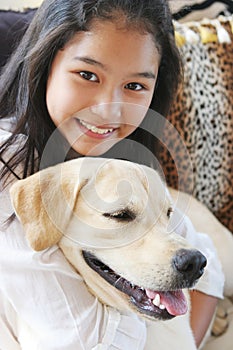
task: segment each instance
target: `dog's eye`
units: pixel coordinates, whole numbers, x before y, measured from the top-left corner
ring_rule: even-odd
[[[121,210],[123,211],[119,211],[111,213],[104,213],[103,215],[106,217],[123,221],[131,221],[135,219],[135,214],[128,210]]]
[[[171,217],[173,212],[173,208],[171,207],[169,207],[167,211],[167,217],[170,218]]]

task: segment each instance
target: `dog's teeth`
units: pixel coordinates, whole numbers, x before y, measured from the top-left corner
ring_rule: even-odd
[[[161,295],[157,294],[156,295],[152,302],[153,302],[154,305],[158,307],[160,306],[160,296]]]
[[[162,304],[161,303],[161,299],[159,294],[156,294],[156,295],[152,302],[154,305],[162,310],[166,309],[164,308],[166,307]]]

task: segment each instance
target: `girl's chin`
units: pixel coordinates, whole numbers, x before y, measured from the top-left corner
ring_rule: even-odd
[[[67,155],[66,159],[72,159],[84,156],[93,156],[97,157],[102,155],[111,149],[114,145],[120,141],[120,139],[117,139],[113,140],[106,140],[100,143],[94,145],[88,144],[83,145],[83,148],[80,144],[80,141],[77,147],[73,144]]]

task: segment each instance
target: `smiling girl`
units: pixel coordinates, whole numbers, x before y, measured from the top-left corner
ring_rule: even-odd
[[[77,114],[68,124],[69,126],[68,132],[64,131],[65,138],[71,143],[69,130],[73,128],[77,140],[71,147],[80,154],[98,155],[103,153],[115,143],[116,139],[120,140],[130,135],[142,121],[144,117],[137,105],[148,107],[151,103],[156,82],[160,61],[159,50],[154,46],[152,34],[141,32],[127,26],[124,20],[119,20],[124,14],[115,14],[116,19],[113,23],[109,21],[93,21],[89,31],[76,34],[57,54],[52,64],[47,83],[46,99],[48,111],[52,120],[57,127],[63,122]],[[80,119],[77,112],[86,111],[84,118]]]
[[[181,76],[181,66],[179,54],[175,45],[173,27],[167,2],[163,0],[108,0],[44,0],[16,51],[3,71],[0,81],[0,126],[1,198],[0,202],[2,230],[0,237],[0,326],[1,330],[0,345],[1,350],[29,349],[28,344],[24,344],[19,328],[15,322],[15,313],[31,330],[30,349],[53,350],[101,349],[121,349],[128,350],[143,349],[146,341],[146,324],[134,314],[122,313],[102,305],[90,294],[81,278],[67,262],[57,246],[39,253],[31,250],[27,243],[21,226],[17,219],[11,216],[13,211],[10,201],[8,190],[13,181],[26,177],[39,170],[41,159],[47,143],[58,127],[60,136],[59,141],[55,143],[50,155],[51,165],[61,160],[68,143],[70,149],[65,159],[88,155],[101,156],[126,137],[139,142],[155,153],[155,143],[152,135],[145,136],[139,126],[146,119],[149,108],[165,116],[168,112]],[[203,308],[203,314],[198,315],[198,322],[192,321],[194,334],[199,344],[208,326],[216,306],[216,297],[221,297],[223,280],[217,256],[213,268],[216,285],[212,286],[207,280],[206,294],[196,291],[195,300],[197,307]]]

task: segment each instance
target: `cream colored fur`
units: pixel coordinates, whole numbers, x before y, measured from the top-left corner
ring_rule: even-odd
[[[94,294],[104,303],[120,310],[131,310],[148,320],[148,338],[146,349],[166,350],[175,349],[195,349],[194,343],[189,324],[189,314],[177,317],[171,321],[159,322],[151,322],[151,318],[140,314],[130,302],[128,297],[107,282],[87,265],[82,254],[82,250],[87,250],[92,253],[100,260],[132,283],[153,290],[171,290],[178,277],[171,265],[171,259],[180,248],[192,249],[185,240],[173,232],[168,234],[167,227],[169,221],[167,213],[172,204],[167,190],[159,175],[149,168],[118,160],[111,160],[82,158],[49,168],[14,184],[11,190],[12,201],[18,217],[24,227],[26,236],[32,248],[36,250],[41,250],[49,247],[54,244],[58,244],[69,261],[83,277],[90,291]],[[214,233],[213,238],[217,243],[222,235],[228,237],[228,233],[213,217],[209,212],[205,211],[201,221],[194,211],[200,210],[200,204],[191,198],[182,195],[182,206],[188,208],[190,216],[199,231]],[[135,213],[135,219],[128,222],[123,222],[102,214],[111,213],[115,215],[125,208]],[[159,340],[152,341],[155,329],[160,333]],[[176,202],[177,192],[172,189],[171,194]]]

